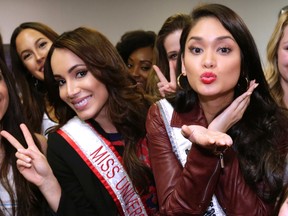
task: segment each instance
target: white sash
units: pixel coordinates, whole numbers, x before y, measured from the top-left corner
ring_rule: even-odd
[[[118,208],[121,215],[136,215],[147,216],[145,208],[139,196],[135,190],[129,177],[121,163],[121,158],[113,147],[109,148],[109,141],[105,141],[90,125],[75,116],[75,117],[70,120],[62,127],[58,131],[59,134],[65,138],[65,139],[81,157],[105,187],[112,197]]]
[[[188,153],[191,148],[192,144],[192,142],[185,138],[181,133],[181,128],[175,127],[171,127],[170,122],[171,124],[172,115],[174,110],[171,104],[165,99],[160,99],[157,103],[165,125],[165,127],[171,143],[173,151],[183,167],[186,163]],[[215,195],[214,196],[213,194],[211,203],[207,210],[207,212],[215,211],[214,212],[214,214],[218,216],[224,216],[226,215],[223,210],[218,201]]]

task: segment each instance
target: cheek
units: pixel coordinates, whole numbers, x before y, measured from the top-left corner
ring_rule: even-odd
[[[33,66],[33,64],[31,60],[23,62],[24,66],[30,71],[32,70]]]
[[[140,75],[141,75],[142,78],[147,79],[148,75],[150,71],[141,71]]]
[[[6,112],[9,104],[9,96],[8,91],[6,85],[0,87],[1,88],[0,90],[2,95],[1,98],[2,98],[1,101],[2,101],[1,104],[1,108],[2,114],[3,116]]]
[[[278,52],[278,67],[281,67],[283,65],[288,65],[288,51],[287,51],[282,50]]]
[[[169,62],[173,68],[174,70],[175,72],[176,70],[176,68],[177,60],[169,60]]]
[[[28,60],[30,61],[23,63],[26,68],[30,74],[35,75],[35,66],[32,60]]]
[[[60,99],[64,101],[65,102],[66,102],[65,99],[66,97],[65,96],[66,94],[65,87],[63,86],[59,88],[59,95]]]

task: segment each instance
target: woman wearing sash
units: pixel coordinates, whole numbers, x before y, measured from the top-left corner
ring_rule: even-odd
[[[38,188],[25,179],[17,169],[16,162],[17,158],[15,157],[16,149],[12,147],[8,141],[1,136],[0,143],[0,216],[37,216],[52,215],[45,200]],[[1,55],[0,60],[0,124],[1,130],[7,130],[22,143],[25,148],[27,144],[18,125],[25,122],[30,129],[30,127],[22,112],[22,106],[16,90],[16,86],[15,81],[5,62],[2,46],[2,41],[0,36]],[[35,142],[39,149],[45,149],[46,142],[42,142],[44,137],[39,141],[34,135],[33,138],[31,137]]]
[[[150,103],[145,97],[141,88],[129,73],[126,66],[113,45],[100,33],[95,30],[84,28],[79,28],[72,31],[63,33],[53,44],[47,57],[45,68],[45,81],[47,82],[49,99],[59,120],[59,126],[48,137],[48,145],[47,156],[52,172],[44,158],[36,149],[32,141],[29,149],[24,150],[18,142],[14,140],[6,133],[2,131],[2,135],[9,139],[18,149],[19,167],[27,170],[24,175],[41,188],[51,187],[50,190],[54,190],[53,194],[45,189],[41,190],[52,208],[59,215],[79,216],[112,215],[154,215],[157,211],[157,201],[152,173],[149,167],[148,154],[145,137],[146,133],[145,126],[146,116]],[[39,178],[37,182],[31,177],[34,173]],[[25,133],[29,140],[29,133],[24,129]],[[53,178],[53,172],[59,183]]]
[[[162,99],[151,107],[148,113],[146,125],[151,164],[156,184],[160,215],[170,215],[269,215],[273,214],[276,201],[283,187],[285,166],[285,159],[288,148],[287,125],[288,121],[269,93],[269,89],[264,76],[259,55],[253,39],[248,29],[240,17],[230,9],[225,6],[217,4],[206,4],[196,8],[191,12],[192,24],[183,29],[180,41],[180,55],[177,62],[178,88],[174,98],[168,100]],[[219,132],[227,133],[228,138]]]

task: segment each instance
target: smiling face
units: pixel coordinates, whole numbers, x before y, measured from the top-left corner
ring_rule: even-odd
[[[44,67],[44,63],[49,50],[52,44],[52,41],[45,36],[43,34],[36,30],[27,28],[27,29],[22,30],[17,37],[16,40],[17,53],[25,66],[28,70],[35,78],[40,80],[44,80],[44,72],[43,74]]]
[[[51,59],[51,66],[55,80],[59,83],[59,90],[60,98],[75,111],[79,118],[83,120],[94,119],[99,122],[99,119],[107,118],[106,110],[107,102],[109,94],[105,85],[94,77],[92,73],[88,70],[84,62],[77,56],[69,50],[65,49],[60,49],[56,48],[53,53]]]
[[[1,121],[6,112],[9,104],[9,96],[7,87],[5,82],[1,71],[0,72],[0,119]]]
[[[127,64],[129,71],[133,76],[139,84],[143,85],[144,89],[146,86],[146,82],[148,75],[152,68],[153,60],[153,48],[151,47],[144,47],[138,49],[131,53],[131,55],[129,56]]]
[[[200,100],[214,99],[224,97],[229,100],[232,101],[234,94],[234,88],[238,81],[240,75],[241,61],[240,49],[233,37],[216,18],[210,17],[205,17],[200,19],[190,31],[186,41],[184,55],[182,61],[184,75],[187,75],[188,81],[190,85],[198,94]]]

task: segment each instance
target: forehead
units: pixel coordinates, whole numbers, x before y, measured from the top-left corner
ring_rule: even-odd
[[[175,31],[167,35],[167,36],[164,41],[164,46],[166,50],[170,47],[179,47],[180,45],[180,39],[182,31],[182,29],[179,29]]]
[[[137,50],[133,51],[129,57],[129,59],[142,59],[140,60],[145,59],[151,60],[153,57],[153,48],[151,47],[142,47],[144,48],[135,49]]]
[[[226,29],[224,27],[220,21],[217,18],[213,17],[203,17],[196,21],[196,22],[192,27],[190,30],[189,35],[195,35],[195,34],[202,37],[208,37],[221,35],[225,34],[226,35],[230,35],[231,37],[231,33]]]
[[[28,28],[27,29],[23,29],[18,35],[16,39],[16,41],[18,40],[22,40],[25,39],[23,40],[27,39],[25,40],[32,38],[47,38],[44,34],[34,29]]]
[[[76,65],[85,65],[82,59],[75,54],[71,51],[67,49],[61,48],[55,48],[52,54],[51,59],[51,66],[54,74],[65,72],[68,72],[70,69]]]
[[[45,35],[38,31],[33,29],[28,28],[21,31],[18,35],[16,39],[16,44],[17,50],[21,50],[28,46],[33,45],[35,42],[36,41],[41,38],[47,39],[49,40]]]

